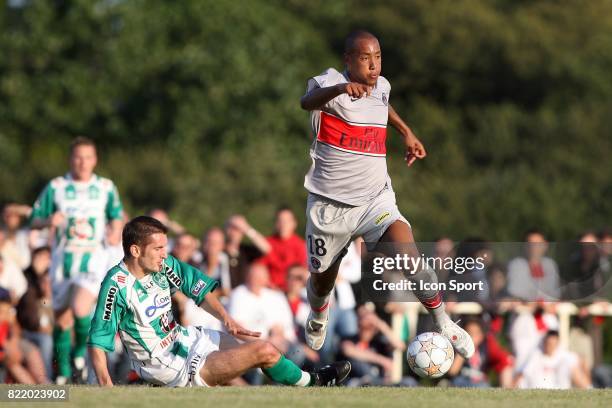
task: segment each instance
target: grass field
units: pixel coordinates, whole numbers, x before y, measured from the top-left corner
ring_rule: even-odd
[[[180,389],[137,387],[116,387],[112,389],[104,389],[96,387],[75,386],[70,388],[70,401],[66,403],[0,403],[1,407],[49,406],[58,408],[64,406],[80,406],[90,408],[119,406],[156,408],[215,407],[249,408],[264,407],[316,408],[327,407],[419,407],[428,408],[434,406],[449,408],[467,407],[471,408],[482,407],[493,408],[510,407],[514,408],[531,407],[612,407],[612,390],[558,391],[532,390],[487,390],[440,388],[319,388],[255,387],[248,388],[232,387],[209,389]],[[0,390],[4,393],[8,386],[0,386]]]

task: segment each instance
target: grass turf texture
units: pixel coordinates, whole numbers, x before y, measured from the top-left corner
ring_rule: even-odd
[[[279,387],[223,387],[211,389],[199,388],[188,388],[116,387],[112,389],[105,389],[97,387],[73,386],[70,390],[69,403],[11,403],[1,402],[2,407],[47,406],[59,408],[65,406],[81,406],[89,408],[122,406],[129,407],[166,408],[183,408],[192,406],[247,408],[266,407],[316,408],[332,406],[337,407],[429,407],[436,406],[453,408],[466,407],[472,408],[481,407],[491,408],[512,407],[612,407],[612,390],[569,390],[565,391],[484,389],[371,387],[365,388],[301,388]],[[0,386],[2,393],[6,395],[7,386]]]

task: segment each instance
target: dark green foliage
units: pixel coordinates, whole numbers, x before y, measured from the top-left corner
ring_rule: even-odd
[[[612,1],[552,1],[399,0],[374,3],[363,1],[164,1],[160,0],[98,1],[26,1],[22,7],[0,7],[0,201],[32,202],[47,179],[66,171],[67,143],[79,133],[93,137],[100,146],[100,173],[114,178],[131,215],[161,205],[196,233],[208,226],[221,224],[230,213],[242,212],[267,233],[276,206],[290,204],[303,221],[304,201],[303,177],[310,163],[308,117],[298,106],[307,78],[331,66],[341,67],[342,38],[353,28],[366,28],[379,35],[383,49],[383,73],[393,85],[391,101],[427,146],[429,157],[407,170],[397,135],[390,131],[389,167],[400,206],[414,226],[417,239],[426,240],[445,234],[456,238],[479,235],[494,240],[519,239],[526,228],[537,225],[559,240],[572,238],[582,230],[607,225],[612,217]]]

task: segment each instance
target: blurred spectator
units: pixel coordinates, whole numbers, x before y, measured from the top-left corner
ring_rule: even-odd
[[[489,300],[493,302],[497,302],[505,300],[511,297],[507,289],[507,277],[505,272],[500,265],[495,264],[488,270],[487,275],[487,279],[489,290]]]
[[[16,264],[9,259],[5,261],[4,256],[0,255],[0,286],[6,289],[9,293],[13,304],[16,304],[20,298],[25,292],[27,289],[27,282],[21,270]],[[2,231],[0,231],[0,245],[2,245],[3,237],[4,236]]]
[[[480,284],[482,281],[482,290],[464,291],[457,293],[449,293],[448,300],[482,302],[486,302],[489,298],[489,290],[487,282],[487,269],[493,261],[493,253],[484,239],[480,238],[468,238],[459,244],[456,252],[454,273],[452,277],[456,282],[466,284]],[[473,260],[480,259],[480,263],[474,262],[471,268],[466,260]]]
[[[310,309],[306,296],[306,284],[309,274],[307,269],[300,265],[295,265],[291,267],[290,266],[287,277],[287,291],[286,295],[294,321],[298,331],[297,335],[300,335],[304,328]]]
[[[35,249],[32,255],[32,263],[24,273],[28,282],[28,289],[17,304],[17,318],[22,330],[23,337],[35,344],[40,350],[48,379],[52,377],[53,342],[52,336],[53,326],[53,310],[51,302],[52,297],[49,270],[51,259],[50,249],[45,247]]]
[[[548,331],[544,337],[542,347],[537,349],[530,358],[528,363],[520,373],[518,383],[521,388],[538,388],[561,389],[568,389],[574,386],[580,388],[589,388],[591,385],[586,374],[581,368],[577,355],[561,348],[559,342],[559,335],[557,331]]]
[[[173,248],[171,254],[180,261],[195,266],[194,256],[197,250],[198,243],[195,237],[187,233],[180,233],[175,239],[175,243]]]
[[[5,259],[11,259],[21,270],[26,269],[30,262],[29,234],[27,230],[20,228],[24,219],[29,216],[31,209],[28,205],[9,204],[4,207],[2,216],[4,227],[4,244],[2,247],[2,254]]]
[[[275,234],[267,238],[271,248],[270,252],[260,260],[267,266],[270,273],[270,286],[277,289],[286,290],[286,276],[289,267],[295,264],[306,266],[306,245],[304,240],[295,234],[297,226],[297,221],[293,212],[288,208],[281,208],[276,212]]]
[[[232,291],[229,304],[229,313],[235,320],[250,330],[262,332],[262,337],[270,340],[283,352],[287,351],[289,343],[295,342],[296,338],[291,310],[287,300],[282,292],[268,288],[269,282],[269,274],[266,266],[259,263],[253,263],[249,269],[245,284],[238,287]]]
[[[351,377],[358,379],[352,383],[357,385],[390,383],[393,366],[392,355],[393,350],[405,350],[405,344],[395,336],[388,324],[381,319],[374,313],[372,304],[366,304],[358,308],[358,334],[354,336],[343,339],[341,343],[341,355],[350,361],[352,366]]]
[[[27,340],[21,337],[19,326],[15,320],[14,311],[11,304],[11,299],[9,293],[4,289],[0,287],[0,366],[4,366],[7,372],[15,383],[26,384],[46,384],[50,382],[45,374],[44,363],[36,346]]]
[[[228,296],[231,290],[229,270],[229,260],[227,255],[224,251],[225,245],[225,237],[222,230],[217,227],[213,227],[206,232],[203,238],[202,247],[202,251],[203,259],[200,268],[205,274],[219,282],[220,296]]]
[[[244,216],[238,214],[230,217],[226,222],[225,227],[226,241],[225,251],[229,259],[229,267],[231,282],[231,289],[245,283],[246,276],[250,264],[256,259],[270,252],[271,246],[263,235],[262,235],[249,224]],[[250,240],[252,244],[246,244],[242,242],[245,236]]]
[[[572,276],[569,282],[565,285],[566,296],[573,301],[585,302],[596,300],[599,298],[606,298],[605,292],[610,288],[611,272],[610,257],[607,253],[609,243],[605,245],[601,245],[598,241],[598,237],[592,232],[585,232],[579,239],[579,250],[572,256],[571,263]],[[602,247],[603,251],[599,249]]]
[[[149,211],[147,215],[158,220],[168,228],[171,234],[177,235],[185,232],[185,228],[179,223],[171,219],[166,211],[160,208],[154,208]]]
[[[448,374],[453,377],[451,383],[457,387],[490,387],[489,376],[491,370],[496,371],[500,387],[509,388],[513,386],[513,360],[511,355],[505,350],[500,345],[491,333],[485,334],[483,323],[480,319],[471,318],[464,323],[464,328],[473,339],[475,347],[475,352],[473,356],[467,360],[455,352],[455,358]]]
[[[510,261],[508,265],[508,292],[513,296],[526,301],[551,300],[558,300],[560,296],[560,287],[559,272],[557,264],[554,260],[546,256],[548,249],[548,243],[543,233],[538,230],[530,230],[525,235],[525,257],[518,257]]]
[[[515,310],[517,314],[510,327],[509,335],[515,357],[515,365],[518,371],[522,370],[529,360],[530,356],[538,349],[546,332],[552,330],[558,330],[559,326],[558,318],[554,313],[555,305],[550,303],[543,303],[539,305],[532,303],[525,304],[516,306]]]

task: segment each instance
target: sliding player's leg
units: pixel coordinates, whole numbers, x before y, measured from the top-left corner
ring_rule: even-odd
[[[279,350],[267,341],[259,340],[242,344],[231,340],[230,336],[221,333],[220,350],[210,353],[199,372],[203,382],[207,385],[212,386],[225,384],[240,376],[250,369],[255,368],[261,368],[265,374],[275,382],[286,385],[304,386],[321,385],[334,385],[343,381],[350,371],[350,364],[346,362],[340,362],[326,367],[317,372],[309,373],[302,370],[290,360],[286,359]]]
[[[451,342],[458,353],[467,358],[471,357],[474,352],[474,345],[472,340],[468,333],[451,320],[445,311],[440,292],[432,289],[424,290],[418,289],[414,291],[414,294],[427,310],[432,317],[439,332]],[[379,241],[379,250],[389,256],[394,256],[397,254],[406,254],[412,257],[417,258],[421,256],[415,243],[411,228],[407,223],[402,220],[396,220],[388,227],[382,236]],[[422,282],[433,283],[437,282],[437,277],[435,271],[427,265],[414,273],[406,276],[407,279],[417,282],[422,281]],[[422,285],[425,287],[432,287],[432,285]],[[417,288],[422,287],[417,283]]]

